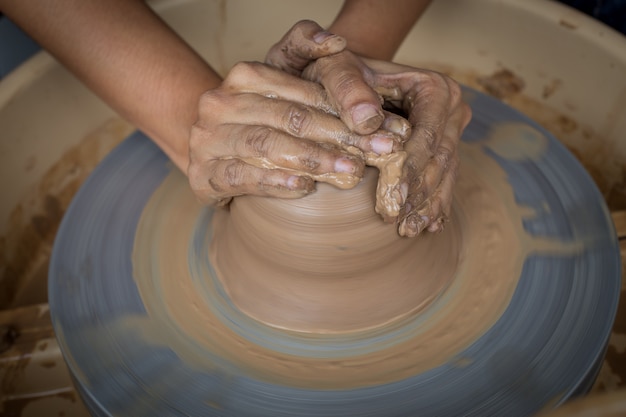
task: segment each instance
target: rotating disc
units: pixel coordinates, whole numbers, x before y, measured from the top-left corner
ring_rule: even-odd
[[[303,359],[325,360],[334,366],[368,350],[386,349],[402,335],[421,332],[429,323],[434,305],[410,319],[372,335],[348,335],[319,338],[307,344],[307,338],[256,324],[235,309],[217,285],[214,290],[215,304],[210,305],[219,326],[207,324],[202,344],[192,339],[170,315],[154,315],[155,307],[163,297],[147,298],[147,291],[159,295],[160,282],[140,284],[137,277],[144,265],[137,263],[138,237],[147,205],[171,176],[173,169],[164,154],[144,136],[136,132],[113,151],[86,181],[69,208],[57,235],[50,267],[49,302],[57,339],[79,391],[93,415],[311,416],[490,415],[530,415],[547,406],[554,406],[589,389],[600,367],[617,307],[621,278],[619,249],[610,216],[593,181],[568,151],[537,124],[498,101],[468,89],[464,92],[475,116],[463,135],[463,144],[475,148],[502,170],[513,192],[515,202],[530,213],[519,224],[537,246],[530,247],[507,306],[488,328],[457,352],[434,365],[409,374],[388,375],[359,384],[320,379],[311,384],[302,383],[291,364]],[[263,374],[243,365],[257,350],[245,348],[235,353],[210,348],[224,338],[223,326],[254,346],[281,353],[284,378]],[[196,268],[210,234],[196,233],[189,238],[189,270]],[[196,230],[210,230],[211,209],[201,209],[195,222]],[[523,126],[525,134],[507,141],[510,125]],[[569,250],[545,250],[544,241],[560,242]],[[178,221],[155,212],[155,223]],[[454,298],[442,296],[438,303],[454,303]],[[498,135],[497,147],[485,139]],[[178,197],[165,194],[163,201]]]

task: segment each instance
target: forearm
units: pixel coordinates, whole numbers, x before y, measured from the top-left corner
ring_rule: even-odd
[[[222,80],[186,43],[171,31],[143,2],[127,0],[47,0],[43,2],[32,0],[0,0],[0,10],[21,27],[120,114],[146,133],[162,148],[180,169],[186,172],[188,161],[188,140],[190,128],[197,118],[198,100],[202,93],[219,85]]]
[[[391,60],[400,45],[417,20],[430,4],[431,0],[394,0],[390,1],[376,0],[345,0],[342,8],[329,30],[333,33],[343,36],[348,42],[348,49],[359,55],[371,58],[386,60]]]

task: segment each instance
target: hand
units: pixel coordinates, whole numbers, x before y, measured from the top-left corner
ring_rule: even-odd
[[[249,194],[287,198],[299,198],[315,190],[315,181],[327,182],[342,188],[350,188],[358,183],[364,171],[364,153],[382,155],[401,149],[402,138],[390,132],[379,131],[366,135],[355,134],[333,114],[333,109],[322,86],[260,63],[239,63],[230,72],[220,87],[206,92],[200,100],[198,121],[193,126],[190,138],[190,162],[188,174],[191,187],[204,204],[225,204],[234,196]]]
[[[340,36],[335,35],[325,30],[314,21],[306,20],[301,20],[294,25],[283,37],[280,41],[271,47],[266,56],[265,62],[269,65],[280,69],[288,73],[299,77],[304,69],[314,60],[318,58],[331,55],[340,52],[346,48],[346,40]]]
[[[399,235],[412,237],[426,230],[433,232],[441,231],[450,214],[453,186],[455,182],[459,160],[457,150],[458,142],[471,117],[471,109],[462,101],[460,87],[454,80],[442,74],[382,61],[360,59],[347,50],[313,61],[302,73],[303,77],[324,85],[333,106],[345,120],[354,115],[355,104],[374,106],[378,103],[368,97],[373,89],[390,106],[397,108],[406,114],[412,130],[410,137],[404,145],[406,160],[399,179],[382,178],[382,182],[388,181],[393,190],[386,192],[394,201],[376,205],[377,209],[386,220],[397,220]],[[387,114],[383,123],[388,125],[399,123],[396,118]]]
[[[409,139],[404,145],[404,152],[397,152],[384,158],[368,157],[368,164],[377,166],[381,172],[377,193],[377,210],[386,221],[397,221],[399,235],[414,236],[426,229],[432,232],[441,231],[449,217],[452,201],[452,189],[457,175],[458,161],[457,147],[461,134],[471,118],[471,109],[462,101],[459,84],[443,74],[381,61],[362,59],[346,50],[327,55],[310,53],[311,43],[305,48],[303,38],[317,37],[340,43],[314,22],[304,21],[296,24],[286,36],[269,51],[266,61],[282,69],[324,85],[332,109],[352,131],[366,134],[381,128]],[[381,99],[407,115],[408,121],[381,108]],[[397,164],[403,164],[401,172],[395,169]]]
[[[331,112],[337,114],[352,131],[361,134],[369,134],[381,128],[395,133],[404,138],[408,135],[410,128],[409,124],[402,118],[384,111],[381,106],[380,96],[369,86],[364,78],[368,75],[363,71],[363,67],[357,59],[352,65],[344,65],[339,72],[329,67],[329,73],[323,79],[331,106]],[[302,20],[294,25],[280,41],[271,48],[266,57],[265,62],[292,75],[301,76],[304,69],[317,59],[330,56],[344,50],[347,42],[341,37],[330,33],[311,20]]]

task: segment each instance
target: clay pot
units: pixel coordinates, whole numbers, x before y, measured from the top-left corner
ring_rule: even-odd
[[[447,287],[455,272],[461,244],[460,235],[453,218],[452,226],[440,234],[425,233],[417,239],[399,237],[396,224],[385,224],[374,209],[378,169],[368,168],[362,182],[351,190],[340,190],[330,185],[320,183],[316,192],[302,199],[284,200],[259,197],[238,197],[233,200],[229,211],[220,210],[215,214],[212,262],[226,290],[235,304],[249,315],[267,324],[292,330],[310,332],[341,332],[367,329],[389,323],[417,312],[426,307]]]

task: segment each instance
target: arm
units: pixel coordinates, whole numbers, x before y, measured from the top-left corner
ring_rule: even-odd
[[[197,102],[202,93],[221,84],[221,79],[184,41],[177,36],[141,1],[125,0],[47,0],[42,2],[33,0],[0,0],[0,10],[58,59],[121,115],[132,122],[152,138],[184,173],[188,169],[188,139],[191,126],[197,118]]]
[[[341,36],[347,40],[348,49],[360,56],[384,60],[391,60],[404,39],[415,23],[430,4],[431,0],[394,0],[390,1],[370,0],[345,0],[341,10],[328,31]]]
[[[251,63],[239,63],[224,80],[140,0],[48,0],[42,3],[31,0],[0,0],[0,9],[27,32],[115,110],[149,135],[188,177],[192,188],[200,200],[205,203],[226,202],[234,195],[256,194],[287,198],[297,198],[315,190],[314,179],[348,187],[357,183],[363,171],[363,159],[344,150],[346,144],[368,151],[390,152],[399,142],[395,135],[362,137],[354,134],[337,119],[322,110],[330,108],[321,86],[274,69]],[[314,32],[307,37],[308,52],[313,56],[336,53],[345,47],[345,41],[333,36],[313,40]],[[332,146],[320,143],[325,140],[333,142]]]

